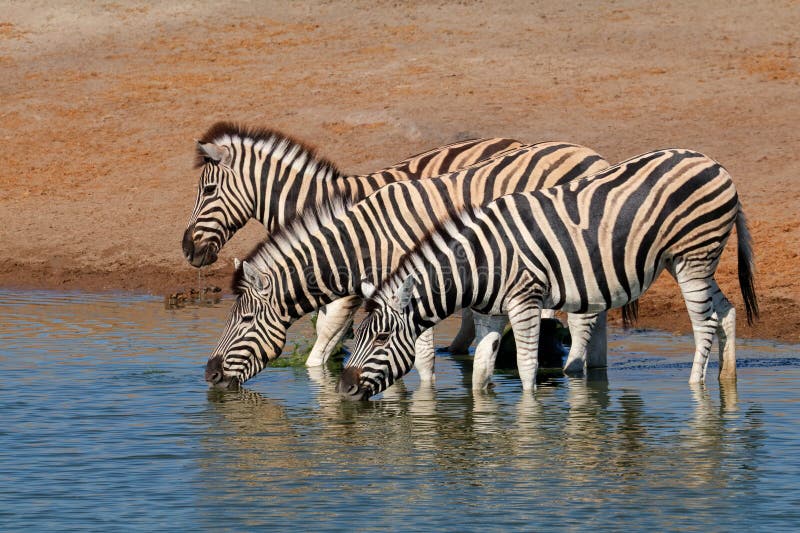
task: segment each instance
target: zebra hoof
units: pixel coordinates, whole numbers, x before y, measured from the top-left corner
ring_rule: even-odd
[[[585,374],[584,361],[576,359],[572,361],[568,361],[563,370],[566,375],[573,376],[582,376]]]

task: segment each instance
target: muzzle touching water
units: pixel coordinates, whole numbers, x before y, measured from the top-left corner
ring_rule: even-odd
[[[360,383],[361,370],[354,367],[350,367],[344,369],[340,378],[336,386],[336,391],[347,400],[356,401],[368,399],[372,394],[368,389],[362,387]]]
[[[182,245],[184,256],[191,265],[195,267],[200,267],[212,264],[217,260],[218,246],[213,242],[199,242],[194,236],[195,225],[191,225],[186,230],[183,236]]]
[[[215,355],[208,360],[205,371],[205,380],[211,387],[219,389],[236,389],[239,385],[239,380],[234,377],[226,377],[223,368],[223,357],[219,355]]]

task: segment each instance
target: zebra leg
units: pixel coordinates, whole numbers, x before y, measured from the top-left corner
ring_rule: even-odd
[[[353,317],[361,302],[360,298],[353,296],[349,296],[332,302],[325,307],[325,312],[318,315],[316,326],[317,338],[306,362],[306,367],[319,366],[326,363],[336,345],[345,334],[352,323]]]
[[[599,314],[584,314],[570,313],[568,316],[568,325],[572,341],[567,359],[564,368],[564,372],[568,374],[583,375],[587,367],[587,351],[592,339],[598,323]]]
[[[719,346],[719,380],[736,380],[736,359],[735,350],[736,312],[734,306],[729,302],[712,278],[713,285],[715,290],[713,298],[714,311],[717,316],[718,322],[718,326],[716,330]]]
[[[502,336],[497,332],[491,332],[483,336],[476,347],[473,361],[472,382],[472,390],[484,390],[489,386],[494,369],[497,354]]]
[[[714,308],[713,302],[715,282],[705,265],[678,259],[673,264],[670,270],[677,281],[683,295],[692,326],[695,345],[695,353],[689,383],[704,383],[710,351],[715,333],[719,324]]]
[[[433,328],[429,328],[421,333],[415,343],[415,358],[414,365],[420,377],[421,382],[428,383],[435,381],[434,367],[435,359],[435,352],[433,332]]]
[[[515,302],[508,305],[508,315],[513,331],[516,343],[517,357],[517,364],[521,382],[524,391],[535,390],[535,381],[538,364],[538,348],[541,308],[538,302],[527,301]]]
[[[607,361],[607,351],[608,347],[607,338],[607,312],[603,311],[597,315],[597,318],[588,343],[587,350],[587,360],[586,369],[605,368],[608,366]]]
[[[472,310],[469,308],[462,308],[462,319],[459,331],[449,346],[448,351],[452,354],[464,354],[468,352],[468,348],[476,337],[476,330]]]
[[[492,316],[474,313],[474,321],[478,342],[473,361],[472,390],[482,390],[487,388],[491,380],[503,330],[508,321],[507,317],[502,315]]]

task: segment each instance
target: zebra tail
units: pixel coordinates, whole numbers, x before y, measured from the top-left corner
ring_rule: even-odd
[[[740,287],[745,306],[748,324],[751,326],[759,315],[759,308],[755,288],[755,281],[754,277],[755,269],[754,257],[752,249],[752,241],[743,209],[739,202],[736,220],[736,225],[738,249],[738,274]]]
[[[623,328],[627,330],[633,327],[637,321],[639,312],[638,309],[638,300],[634,300],[626,304],[621,308],[623,324]]]

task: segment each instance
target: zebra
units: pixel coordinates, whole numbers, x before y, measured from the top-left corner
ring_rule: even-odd
[[[459,141],[419,154],[376,173],[365,175],[344,175],[329,161],[318,156],[315,151],[303,143],[275,130],[252,128],[227,122],[220,122],[213,125],[197,142],[197,164],[201,169],[195,204],[182,240],[183,256],[196,268],[216,262],[221,247],[251,218],[260,221],[270,234],[285,225],[305,210],[337,200],[358,201],[384,185],[398,181],[428,178],[460,169],[522,146],[521,142],[507,138],[490,138]],[[322,364],[349,326],[349,315],[334,304],[320,311],[316,325],[317,339],[308,358],[308,365]],[[471,340],[467,320],[459,338],[467,337],[467,345]]]
[[[735,380],[735,310],[714,280],[720,256],[735,225],[737,234],[739,283],[749,324],[759,315],[754,279],[754,257],[746,219],[730,174],[718,162],[700,153],[683,149],[668,149],[645,153],[591,176],[549,189],[506,195],[482,207],[468,207],[446,220],[411,252],[379,288],[368,282],[360,287],[368,314],[356,331],[354,351],[345,366],[337,388],[348,399],[364,399],[382,391],[411,369],[414,339],[460,307],[472,307],[476,314],[508,314],[516,340],[518,368],[524,391],[535,389],[539,316],[541,308],[561,309],[584,321],[593,314],[626,304],[642,295],[665,268],[678,281],[692,324],[696,348],[689,383],[703,383],[714,333],[719,337],[720,380]],[[482,339],[496,352],[497,334]]]
[[[207,364],[206,379],[213,386],[224,387],[250,379],[281,353],[288,328],[294,320],[336,299],[351,316],[361,304],[356,290],[363,278],[379,281],[395,269],[404,255],[451,213],[469,204],[481,204],[509,192],[535,189],[569,181],[607,168],[608,163],[592,149],[568,143],[546,142],[528,146],[496,157],[488,162],[437,178],[389,184],[353,206],[327,209],[314,209],[279,229],[237,266],[232,286],[237,297],[220,340]],[[429,333],[422,336],[418,350],[420,376],[426,381],[432,378],[433,353],[432,338]],[[503,326],[506,321],[481,323],[479,334]],[[605,359],[605,344],[600,348]]]

